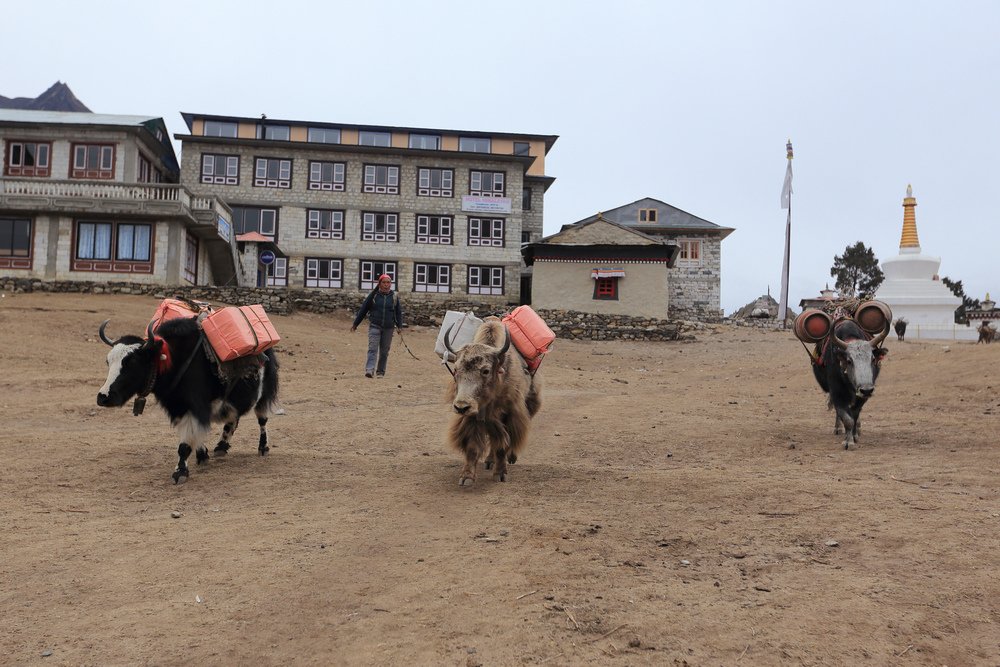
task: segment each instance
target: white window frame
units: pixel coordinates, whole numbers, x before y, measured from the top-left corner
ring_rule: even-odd
[[[377,287],[378,276],[384,273],[390,276],[392,280],[392,284],[397,285],[397,263],[393,261],[369,260],[361,260],[359,268],[359,288],[362,290],[371,290]]]
[[[363,181],[363,192],[381,194],[399,194],[399,166],[393,165],[364,164]]]
[[[441,264],[417,263],[414,265],[415,275],[414,292],[437,293],[451,293],[451,265]],[[432,267],[436,269],[437,279],[434,283],[428,281],[428,275]]]
[[[416,243],[425,244],[432,244],[451,245],[453,237],[453,218],[450,216],[430,215],[418,214],[416,217]],[[434,220],[437,220],[437,233],[433,233]]]
[[[482,266],[474,265],[468,267],[468,294],[491,295],[503,295],[504,271],[504,267],[500,266]],[[484,276],[486,284],[484,284]]]
[[[318,161],[309,161],[309,172],[308,189],[312,190],[333,191],[344,191],[346,178],[346,163],[342,162]],[[325,177],[327,171],[331,172],[331,179],[326,181]]]
[[[470,195],[485,197],[503,197],[505,192],[505,172],[492,171],[486,170],[470,170],[470,177],[469,181]],[[485,175],[489,175],[488,180]],[[485,182],[489,180],[488,184]]]
[[[201,183],[224,185],[239,185],[239,156],[214,154],[202,154]],[[217,162],[220,158],[224,161],[222,175],[219,175],[216,171]]]
[[[505,247],[505,230],[506,226],[504,218],[468,217],[468,232],[467,245],[472,246]]]
[[[362,212],[362,232],[361,239],[365,241],[386,242],[398,242],[398,223],[399,217],[398,213],[375,212]]]
[[[8,152],[10,162],[7,166],[8,176],[50,176],[50,166],[51,142],[44,142],[13,141],[9,143]],[[31,153],[33,165],[25,165],[26,157]],[[16,161],[14,155],[16,148],[20,154],[20,159]]]
[[[268,287],[282,287],[287,286],[287,257],[275,257],[274,261],[266,267],[266,282]]]
[[[340,210],[320,209],[307,209],[307,218],[306,237],[310,238],[344,240],[344,211]]]
[[[285,158],[278,158],[256,157],[255,162],[255,170],[254,187],[265,187],[287,189],[291,188],[292,160]],[[271,174],[276,171],[276,175]]]
[[[305,287],[310,288],[329,288],[331,289],[343,287],[343,260],[331,258],[306,258],[305,267]],[[320,269],[321,269],[325,263],[327,278],[320,277]]]
[[[452,197],[454,192],[453,188],[454,182],[454,170],[449,168],[418,168],[417,196],[444,197]],[[435,186],[435,180],[439,181]],[[433,178],[437,175],[437,179]]]

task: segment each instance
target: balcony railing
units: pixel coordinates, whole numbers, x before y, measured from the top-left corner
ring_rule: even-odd
[[[3,178],[0,182],[0,194],[66,198],[81,198],[105,200],[175,202],[187,208],[191,207],[191,195],[184,187],[174,184],[142,184],[86,182]]]

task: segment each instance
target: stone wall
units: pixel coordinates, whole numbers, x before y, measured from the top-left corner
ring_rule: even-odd
[[[341,312],[352,317],[361,304],[364,294],[273,288],[191,286],[169,286],[119,282],[51,281],[6,276],[0,278],[0,289],[10,293],[47,292],[147,295],[157,298],[179,295],[212,303],[241,305],[260,304],[270,313],[289,314],[298,311],[321,313]],[[702,323],[560,310],[539,310],[538,313],[558,337],[564,339],[606,340],[670,340],[691,339],[691,333],[705,327]],[[499,299],[474,301],[409,294],[403,294],[401,298],[406,324],[439,326],[446,310],[474,311],[477,316],[502,315],[516,307]]]

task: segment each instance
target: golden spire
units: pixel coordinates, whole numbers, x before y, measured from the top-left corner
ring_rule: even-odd
[[[916,225],[915,213],[916,201],[912,193],[912,185],[907,186],[906,196],[903,201],[904,213],[903,227],[900,244],[900,249],[907,248],[920,248]]]

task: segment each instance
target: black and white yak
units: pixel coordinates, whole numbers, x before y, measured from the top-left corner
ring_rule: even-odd
[[[223,433],[214,450],[216,456],[225,455],[230,447],[229,442],[242,416],[253,408],[260,428],[258,451],[263,456],[269,451],[266,424],[276,402],[278,389],[278,364],[273,351],[269,350],[241,365],[234,379],[227,382],[220,378],[218,366],[208,358],[202,347],[206,342],[194,318],[177,318],[165,322],[153,333],[152,324],[148,326],[146,339],[129,334],[113,341],[104,333],[109,320],[100,325],[100,339],[112,348],[107,355],[108,377],[97,396],[97,405],[104,407],[121,407],[133,396],[138,396],[135,414],[140,413],[147,394],[152,393],[177,429],[180,442],[178,449],[179,462],[172,476],[175,483],[186,480],[190,474],[186,462],[193,448],[199,465],[210,458],[205,443],[213,422],[224,422]]]
[[[818,359],[814,359],[813,370],[817,382],[829,398],[829,404],[836,412],[834,433],[839,435],[842,424],[845,433],[844,448],[848,449],[851,442],[857,443],[860,429],[860,414],[867,400],[873,395],[882,360],[887,353],[880,345],[890,331],[888,321],[883,332],[871,339],[854,320],[845,319],[835,323],[823,346]]]

